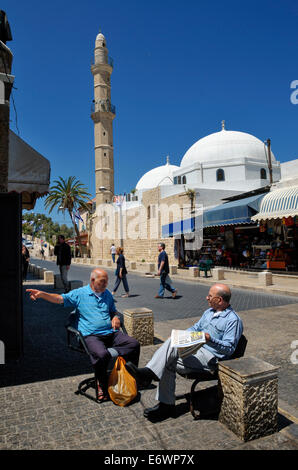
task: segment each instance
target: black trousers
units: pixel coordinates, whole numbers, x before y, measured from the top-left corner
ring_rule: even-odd
[[[91,362],[95,369],[96,375],[102,387],[105,387],[107,383],[107,375],[106,373],[108,364],[112,356],[106,348],[115,348],[121,357],[122,356],[126,361],[131,361],[137,366],[138,366],[140,351],[140,345],[137,340],[117,330],[117,331],[107,335],[89,335],[84,338],[91,356]]]

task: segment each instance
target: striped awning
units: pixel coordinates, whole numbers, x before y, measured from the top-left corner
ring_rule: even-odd
[[[277,189],[270,192],[264,196],[261,203],[259,212],[250,219],[255,221],[281,218],[286,217],[290,217],[298,216],[298,186],[292,186],[294,187],[283,188]]]

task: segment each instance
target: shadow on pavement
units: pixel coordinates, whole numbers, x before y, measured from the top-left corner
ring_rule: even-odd
[[[43,300],[39,300],[35,302],[30,300],[28,293],[24,292],[29,288],[43,290],[50,293],[59,293],[61,292],[48,285],[36,284],[32,281],[23,286],[23,298],[24,352],[23,357],[17,361],[9,362],[1,367],[0,387],[18,385],[28,383],[50,380],[84,374],[92,374],[92,367],[87,356],[73,351],[69,350],[67,346],[67,338],[65,325],[72,308],[64,308],[63,306],[49,303]]]

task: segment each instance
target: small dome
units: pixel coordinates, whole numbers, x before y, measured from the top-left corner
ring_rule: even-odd
[[[266,150],[265,145],[262,141],[250,134],[236,131],[228,131],[223,128],[220,132],[211,134],[199,140],[193,145],[189,149],[185,154],[181,162],[181,167],[183,167],[196,163],[226,161],[245,157],[254,159],[266,163]],[[272,163],[276,162],[275,157],[271,151]]]
[[[143,175],[138,182],[136,186],[136,190],[150,189],[154,188],[158,186],[167,185],[173,185],[173,171],[180,169],[175,165],[171,165],[169,162],[169,157],[167,157],[167,162],[165,165],[154,168]]]

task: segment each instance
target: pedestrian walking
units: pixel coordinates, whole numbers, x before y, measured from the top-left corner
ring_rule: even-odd
[[[121,297],[128,297],[129,295],[129,288],[126,276],[127,272],[125,264],[125,258],[123,254],[123,248],[119,247],[118,247],[116,251],[117,256],[118,255],[116,272],[115,270],[116,279],[114,287],[112,294],[113,295],[115,294],[122,280],[122,282],[126,293]]]
[[[65,241],[64,235],[58,235],[58,242],[54,249],[54,253],[57,257],[57,264],[59,267],[62,282],[63,282],[65,293],[67,293],[70,291],[68,279],[68,272],[70,268],[71,260],[71,250],[69,245]]]
[[[114,264],[115,262],[116,248],[114,244],[112,244],[110,250],[110,251],[112,258]]]
[[[168,256],[165,250],[165,243],[159,243],[158,248],[159,253],[158,260],[158,274],[160,277],[160,286],[159,291],[155,298],[164,298],[164,290],[166,289],[172,293],[172,297],[175,298],[177,294],[177,290],[171,285],[171,281],[169,275],[169,267]]]

